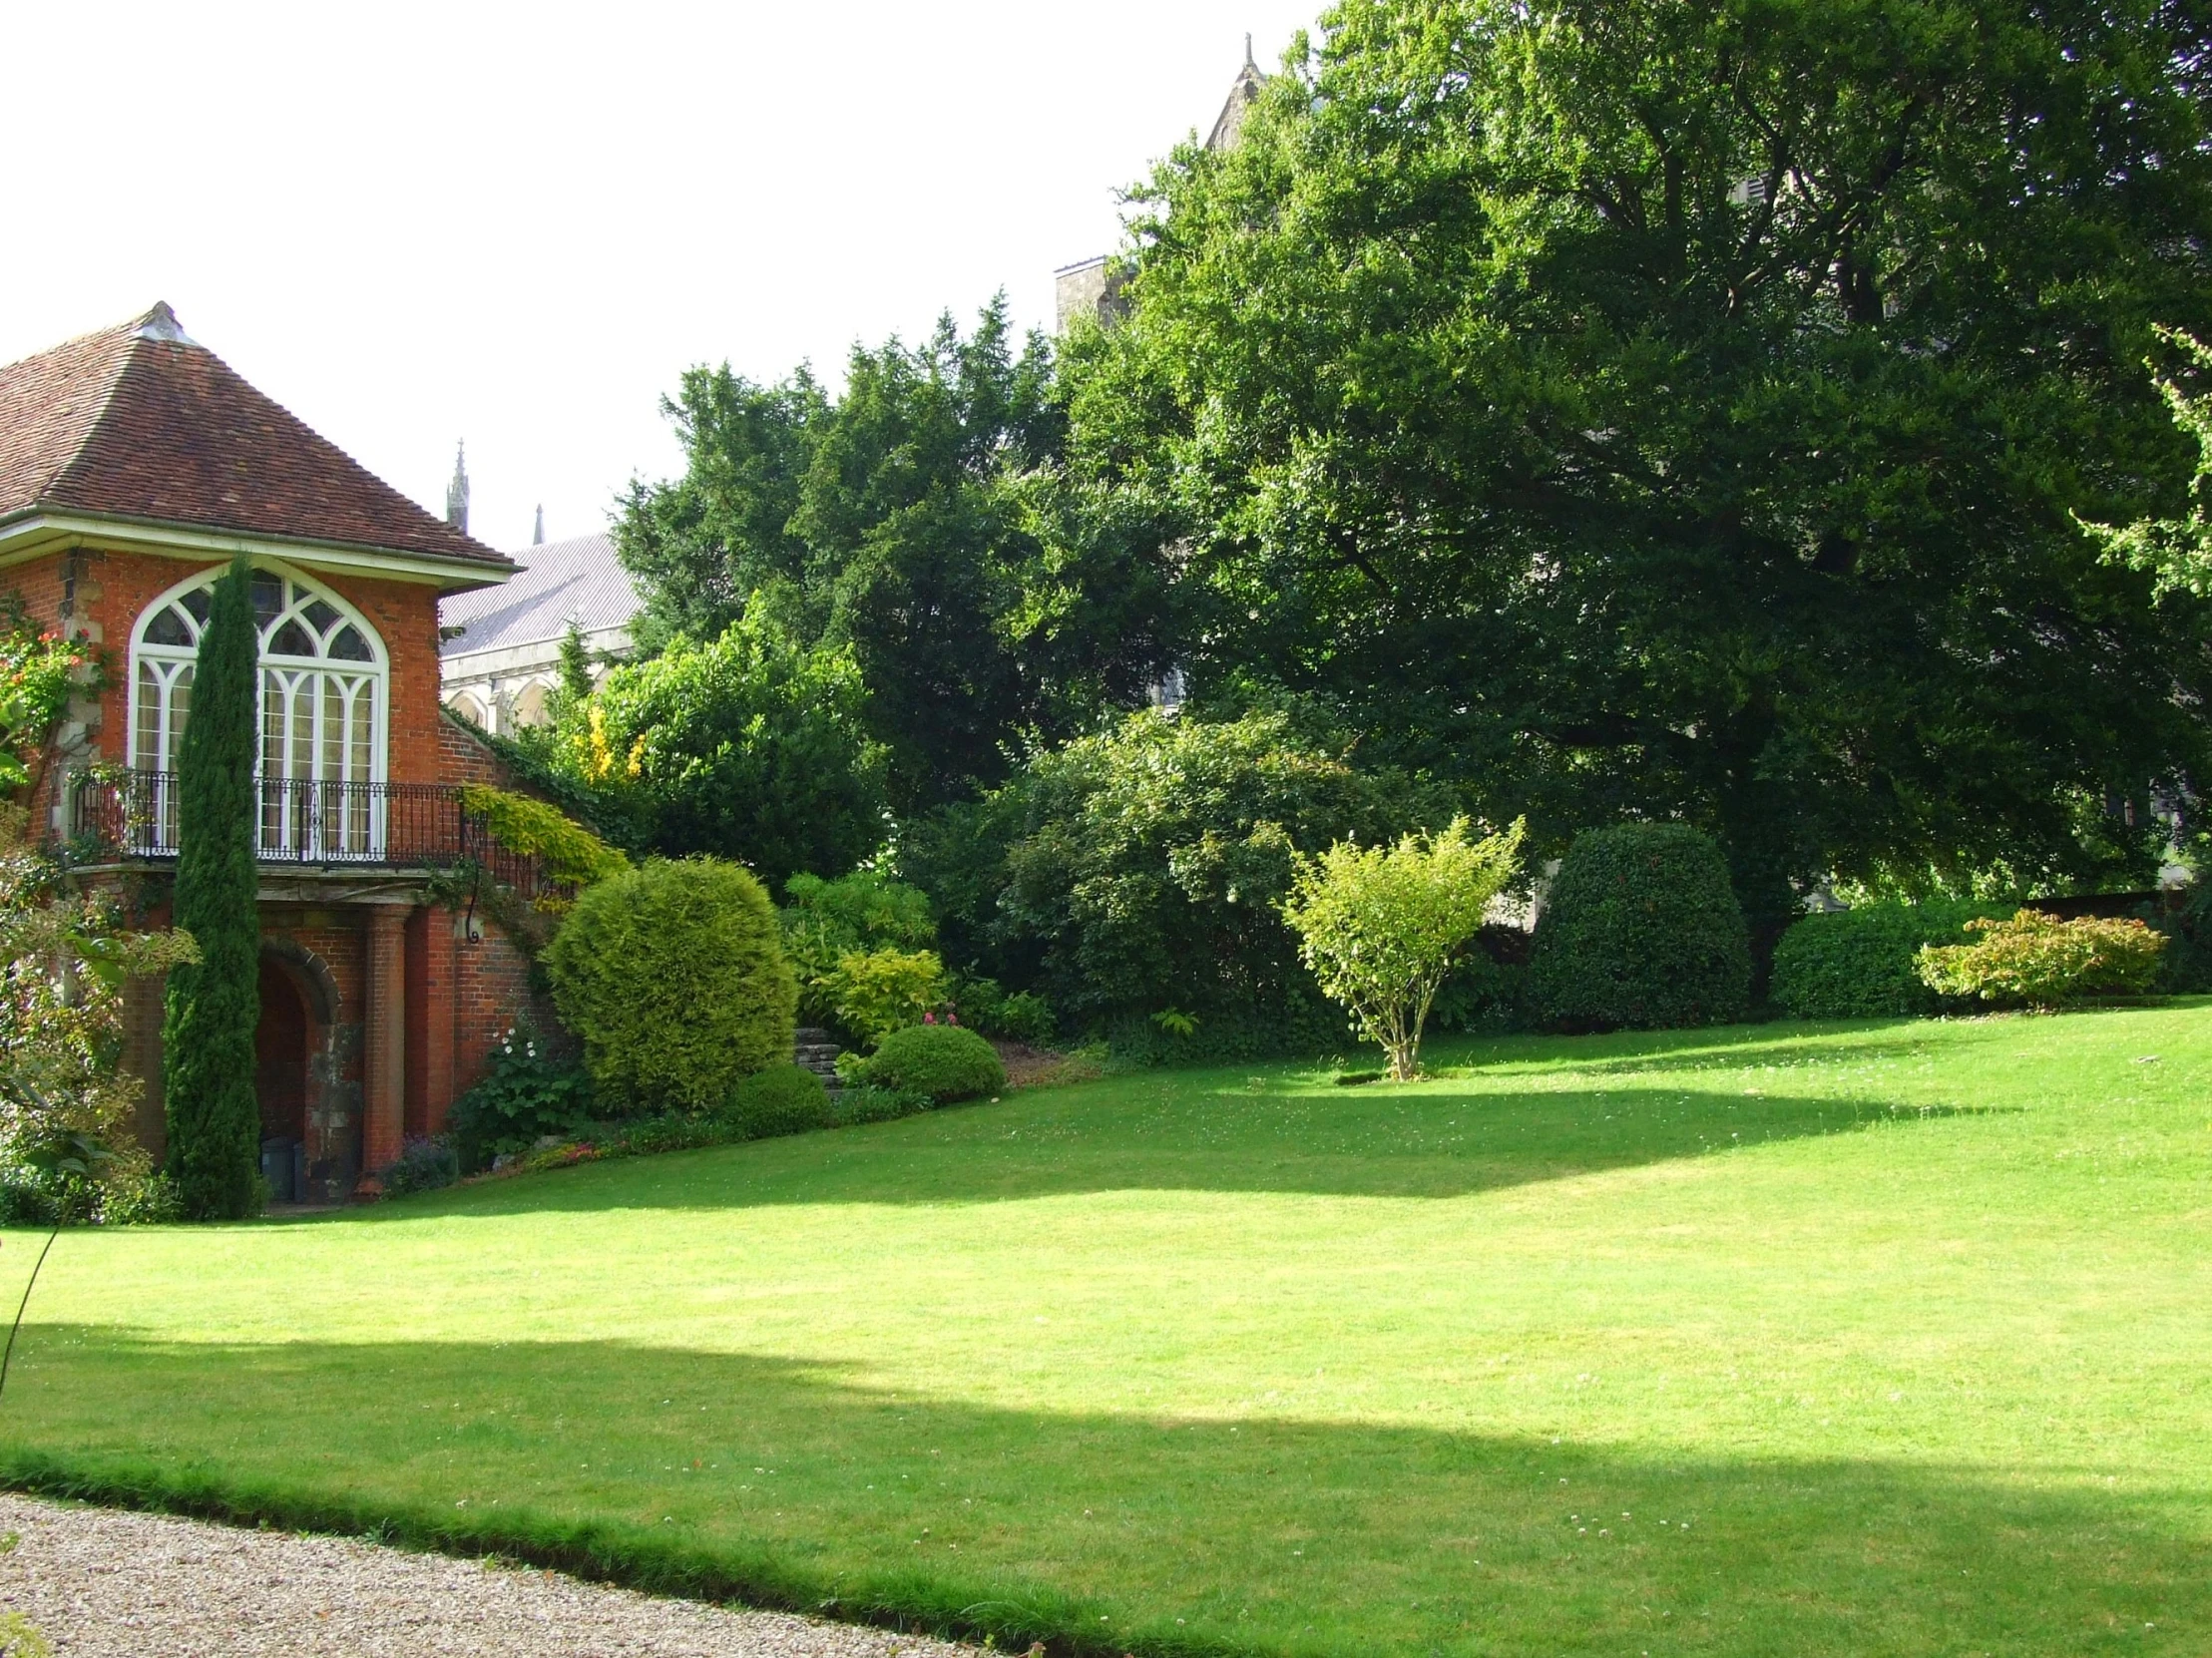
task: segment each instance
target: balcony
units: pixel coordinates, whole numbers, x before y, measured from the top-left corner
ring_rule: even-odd
[[[255,852],[259,863],[310,869],[438,870],[473,863],[529,900],[566,891],[546,877],[537,857],[511,851],[494,840],[482,815],[466,809],[461,789],[447,785],[256,778]],[[94,845],[124,860],[168,860],[178,856],[179,777],[174,772],[132,771],[73,780],[69,797],[68,830],[72,842]]]

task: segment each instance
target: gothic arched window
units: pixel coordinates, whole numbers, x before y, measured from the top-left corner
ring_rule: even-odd
[[[387,656],[380,639],[365,618],[330,591],[289,570],[255,569],[250,590],[259,633],[259,754],[264,846],[292,840],[306,790],[333,798],[315,809],[316,840],[333,840],[332,850],[364,850],[372,829],[368,784],[384,780]],[[164,594],[145,610],[134,628],[131,644],[131,767],[159,775],[175,771],[190,710],[193,676],[215,583],[223,572],[215,568]]]

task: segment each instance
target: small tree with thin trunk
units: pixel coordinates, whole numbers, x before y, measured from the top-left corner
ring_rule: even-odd
[[[259,1117],[255,1086],[255,1030],[258,1019],[258,936],[254,766],[258,637],[250,593],[251,569],[241,555],[216,586],[194,675],[192,711],[181,748],[178,784],[179,861],[175,893],[175,924],[198,941],[200,960],[171,970],[164,1036],[165,1100],[168,1128],[167,1169],[179,1186],[185,1213],[192,1219],[233,1219],[257,1212],[262,1200],[258,1161]]]
[[[1524,830],[1520,821],[1503,833],[1472,840],[1463,816],[1435,836],[1407,835],[1395,844],[1368,848],[1342,841],[1316,857],[1300,856],[1283,912],[1324,994],[1349,1009],[1360,1034],[1385,1047],[1394,1081],[1416,1076],[1423,1029],[1441,983],[1482,926],[1486,909],[1515,873]]]

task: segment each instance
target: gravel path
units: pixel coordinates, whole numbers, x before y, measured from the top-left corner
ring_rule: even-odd
[[[65,1505],[0,1492],[0,1530],[20,1539],[0,1557],[0,1607],[25,1614],[53,1642],[57,1658],[177,1658],[242,1654],[258,1658],[412,1658],[428,1654],[481,1654],[512,1658],[974,1658],[974,1648],[757,1611],[735,1611],[587,1584],[555,1573],[413,1553],[346,1539],[236,1529],[185,1519]]]

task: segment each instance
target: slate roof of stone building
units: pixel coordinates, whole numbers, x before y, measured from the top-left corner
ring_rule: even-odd
[[[642,600],[629,573],[619,564],[611,537],[601,534],[533,547],[510,555],[521,568],[504,586],[452,596],[441,602],[441,625],[465,627],[462,634],[444,640],[440,651],[446,656],[542,643],[563,637],[573,622],[585,633],[629,625],[642,608]]]
[[[37,513],[68,514],[469,561],[495,575],[508,569],[506,559],[391,488],[187,336],[168,305],[160,303],[143,316],[0,368],[0,524]]]

